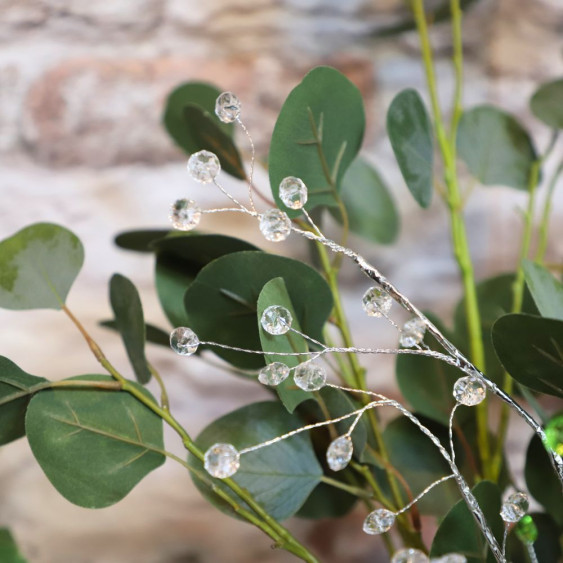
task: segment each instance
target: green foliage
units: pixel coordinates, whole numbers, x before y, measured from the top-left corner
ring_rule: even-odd
[[[418,92],[412,89],[405,89],[394,97],[387,114],[387,130],[390,141],[401,172],[409,190],[419,205],[424,208],[430,206],[433,190],[433,138],[431,121],[423,102]]]
[[[563,320],[563,284],[559,281],[545,268],[526,259],[523,264],[526,282],[537,307],[542,316],[560,320]]]
[[[100,508],[114,504],[124,498],[141,479],[164,462],[162,420],[130,394],[96,389],[59,389],[44,391],[36,395],[29,404],[25,422],[27,436],[33,454],[49,480],[61,495],[74,504],[88,508]],[[111,377],[92,375],[72,379],[94,381],[112,381]],[[152,398],[147,391],[138,386],[139,391]]]
[[[84,254],[81,242],[74,234],[62,227],[48,223],[38,223],[21,230],[11,237],[0,242],[0,307],[8,309],[61,309],[71,287],[83,264]]]
[[[16,544],[10,531],[6,528],[0,528],[0,560],[3,563],[27,563],[27,561],[21,554]]]
[[[459,156],[467,165],[472,175],[481,183],[485,185],[499,185],[511,187],[527,191],[532,164],[537,158],[532,141],[528,133],[513,116],[497,108],[487,105],[482,105],[465,112],[460,120],[457,141],[458,152]]]
[[[559,79],[554,81],[543,84],[535,92],[530,101],[530,108],[533,114],[540,120],[553,129],[563,129],[563,108],[562,104],[563,96],[563,79]]]
[[[172,232],[170,230],[156,229],[149,229],[147,230],[138,230],[126,231],[121,233],[115,237],[115,244],[119,247],[128,250],[146,253],[153,252],[152,243],[162,238]]]
[[[279,198],[278,188],[283,177],[294,176],[301,178],[308,187],[308,201],[305,207],[310,210],[320,205],[335,206],[337,194],[345,172],[360,150],[365,126],[364,108],[360,92],[344,75],[331,67],[317,67],[307,74],[299,85],[290,93],[281,110],[273,132],[268,160],[271,189],[276,204],[293,218],[299,216],[301,211],[287,210]]]
[[[301,433],[295,436],[259,450],[242,455],[240,468],[233,478],[240,486],[248,490],[266,511],[276,520],[283,520],[295,514],[303,504],[311,492],[320,481],[322,470],[314,454],[308,433]],[[216,420],[203,430],[196,440],[196,444],[204,451],[216,442],[231,443],[239,450],[284,434],[301,426],[301,421],[288,413],[282,405],[276,402],[260,402],[243,407]],[[222,511],[235,516],[231,507],[224,501],[218,499],[208,485],[192,475],[194,482],[205,498]],[[202,470],[202,463],[190,454],[189,462],[192,467]],[[214,480],[214,485],[222,488],[228,495],[233,493],[220,481]]]
[[[146,341],[148,342],[167,347],[167,349],[170,345],[169,337],[169,333],[160,328],[148,323],[145,326]],[[100,325],[113,330],[118,330],[116,324],[114,320],[100,321]]]

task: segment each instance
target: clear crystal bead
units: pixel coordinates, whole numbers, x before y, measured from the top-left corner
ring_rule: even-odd
[[[527,513],[529,506],[528,496],[525,493],[517,492],[512,494],[503,502],[500,514],[503,521],[512,523],[517,522]]]
[[[238,451],[233,445],[224,443],[216,443],[207,450],[204,457],[204,466],[207,472],[214,477],[222,479],[229,477],[236,473],[240,466],[240,456]]]
[[[466,406],[474,406],[482,402],[486,396],[486,387],[478,378],[471,376],[467,376],[458,379],[454,385],[453,391],[453,395],[457,402]]]
[[[424,337],[426,325],[420,318],[416,317],[404,323],[400,337],[400,344],[404,347],[411,348],[421,343]]]
[[[308,197],[308,191],[304,182],[299,178],[291,176],[283,179],[279,186],[279,195],[281,200],[288,208],[295,209],[301,209],[306,204]]]
[[[393,525],[395,521],[395,514],[387,509],[377,509],[369,514],[364,521],[363,526],[363,531],[368,534],[375,535],[387,532]]]
[[[261,369],[258,376],[259,382],[265,385],[272,386],[276,386],[283,382],[288,377],[290,370],[286,364],[279,362],[273,362]]]
[[[292,323],[292,316],[289,310],[282,306],[274,305],[266,308],[263,313],[261,319],[261,325],[266,332],[272,335],[283,335],[289,331]]]
[[[391,563],[429,563],[429,559],[425,553],[420,550],[413,548],[405,548],[395,552],[391,560]]]
[[[171,332],[170,337],[170,346],[179,355],[189,356],[195,353],[199,345],[199,340],[197,336],[190,328],[184,327],[178,327]]]
[[[289,235],[291,231],[291,222],[286,213],[276,208],[273,208],[261,214],[259,226],[261,232],[266,239],[273,242],[279,242],[285,240]]]
[[[237,96],[230,92],[222,92],[216,100],[215,109],[215,113],[220,120],[225,123],[230,123],[236,121],[240,114],[241,105]]]
[[[294,380],[297,386],[306,391],[310,392],[319,390],[326,384],[327,376],[325,369],[320,365],[313,362],[302,364],[297,367],[294,374]]]
[[[353,443],[351,437],[346,435],[337,438],[331,442],[327,450],[326,455],[327,462],[331,470],[335,471],[339,471],[345,468],[351,460],[353,453]]]
[[[438,558],[431,558],[429,563],[467,563],[467,558],[463,555],[455,553],[451,553],[445,555]]]
[[[179,199],[172,205],[169,218],[174,228],[179,230],[186,231],[192,230],[199,224],[201,217],[201,210],[193,200],[185,199]]]
[[[376,287],[372,287],[364,293],[362,300],[363,309],[364,309],[368,316],[376,317],[387,316],[392,306],[393,300],[391,296],[385,291]]]
[[[198,182],[205,184],[211,183],[218,175],[221,169],[220,163],[218,158],[213,152],[202,150],[192,154],[189,159],[187,165],[188,171],[191,177]]]

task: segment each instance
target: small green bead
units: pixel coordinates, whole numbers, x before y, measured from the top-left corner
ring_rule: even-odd
[[[530,544],[534,543],[537,539],[538,535],[538,531],[533,519],[530,515],[526,515],[519,521],[516,527],[516,535],[522,542],[526,544]]]
[[[545,430],[547,445],[555,452],[560,455],[563,455],[563,412],[560,412],[551,419],[546,426]]]

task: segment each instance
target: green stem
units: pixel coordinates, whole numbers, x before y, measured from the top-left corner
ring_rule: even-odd
[[[340,489],[360,498],[366,498],[370,499],[374,496],[367,491],[361,488],[353,486],[331,478],[324,475],[320,478],[322,482],[333,487]]]
[[[157,382],[159,386],[160,390],[161,400],[161,406],[166,410],[170,410],[168,394],[162,378],[159,373],[150,362],[148,365],[151,374]]]
[[[540,264],[544,263],[544,258],[547,247],[549,222],[552,206],[553,195],[559,178],[563,171],[563,161],[561,161],[556,169],[554,174],[550,182],[547,193],[539,229],[539,239],[538,246],[535,258],[535,261]]]

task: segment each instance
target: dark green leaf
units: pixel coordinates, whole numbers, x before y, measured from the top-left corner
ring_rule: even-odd
[[[167,347],[168,348],[170,346],[169,333],[151,324],[145,324],[146,341],[155,344]],[[113,330],[118,330],[115,321],[109,320],[100,322],[100,325]]]
[[[61,309],[71,287],[83,264],[84,252],[80,240],[72,233],[66,229],[57,225],[48,223],[37,223],[21,230],[11,237],[0,242],[0,307],[10,309]]]
[[[550,127],[556,129],[563,129],[563,79],[553,81],[544,84],[539,87],[530,100],[530,107],[533,114],[540,120]]]
[[[110,283],[110,301],[115,317],[116,326],[122,338],[128,357],[137,379],[140,383],[145,384],[149,382],[151,374],[145,354],[145,342],[146,338],[144,316],[141,301],[137,289],[129,279],[119,274],[113,274]]]
[[[291,353],[300,352],[307,353],[309,347],[305,338],[291,331],[283,335],[274,336],[266,332],[262,327],[260,321],[262,314],[266,308],[272,305],[280,305],[285,307],[290,311],[293,320],[292,327],[301,332],[301,327],[285,285],[283,278],[274,278],[265,284],[258,298],[257,307],[258,328],[262,350],[279,353]],[[312,393],[306,392],[299,388],[293,380],[293,371],[284,382],[275,387],[276,391],[282,402],[289,412],[293,412],[296,406],[308,399],[313,397]],[[264,357],[267,363],[278,362],[284,363],[291,368],[296,366],[310,356],[294,356],[290,355],[284,356],[266,354]]]
[[[527,190],[531,171],[532,164],[536,159],[536,155],[530,135],[513,116],[495,107],[485,105],[474,108],[464,113],[460,121],[457,140],[458,153],[460,158],[466,163],[472,175],[484,185],[500,185]]]
[[[524,260],[523,266],[525,274],[526,282],[534,300],[542,316],[556,319],[563,320],[563,285],[545,268],[528,260]]]
[[[501,318],[494,324],[492,334],[494,347],[501,362],[510,375],[520,383],[536,391],[556,396],[563,397],[563,321],[522,314],[510,314]]]
[[[466,557],[468,563],[482,563],[488,561],[494,562],[495,560],[490,551],[486,560],[484,557],[487,548],[487,544],[480,529],[477,525],[464,500],[460,500],[448,513],[442,522],[434,538],[431,549],[431,557],[437,557],[451,553],[457,553]],[[498,487],[494,483],[483,481],[474,487],[472,491],[479,504],[494,535],[500,543],[503,535],[503,524],[500,517],[501,497]]]
[[[303,504],[311,492],[320,481],[322,470],[314,454],[308,434],[304,432],[295,436],[259,450],[242,455],[240,468],[233,478],[240,486],[248,490],[259,504],[275,519],[283,520],[295,514]],[[262,402],[249,405],[230,413],[215,421],[205,429],[196,440],[196,444],[204,451],[217,442],[233,444],[238,450],[263,442],[303,426],[295,416],[290,415],[280,403],[272,402]],[[194,477],[194,482],[206,499],[223,511],[234,516],[232,509],[223,501],[219,501],[207,485]],[[201,462],[190,455],[189,464],[203,471]],[[233,494],[220,481],[215,480],[216,484],[224,489],[228,494]]]
[[[15,363],[0,355],[0,445],[8,443],[25,435],[25,415],[29,401],[36,387],[48,381],[46,379],[30,375],[19,368]]]
[[[116,236],[115,243],[118,247],[128,250],[140,252],[153,252],[152,243],[166,236],[172,232],[169,230],[153,229],[151,230],[138,230],[126,231]]]
[[[218,257],[235,252],[246,250],[259,250],[254,246],[246,241],[221,235],[207,235],[191,233],[176,233],[154,242],[153,247],[157,254],[156,267],[156,287],[161,304],[167,317],[174,326],[185,326],[188,322],[184,306],[184,294],[202,268]]]
[[[424,104],[418,92],[412,89],[406,89],[397,94],[393,100],[387,114],[387,130],[390,141],[401,172],[409,190],[421,207],[425,208],[430,205],[433,191],[433,138],[431,121]]]
[[[100,508],[114,504],[125,497],[141,479],[164,462],[162,420],[131,395],[123,392],[88,389],[58,389],[44,391],[35,396],[29,405],[26,417],[26,431],[32,452],[48,478],[61,495],[74,504],[88,508]],[[72,379],[112,381],[110,377],[90,375]],[[139,391],[152,398],[150,394],[138,385]]]
[[[10,532],[7,528],[0,528],[0,561],[3,563],[27,563],[27,561],[21,554]]]
[[[363,137],[365,125],[363,102],[359,90],[343,75],[331,67],[317,67],[307,74],[302,81],[290,94],[283,105],[274,129],[269,152],[269,176],[273,196],[280,209],[284,209],[291,218],[299,216],[301,212],[286,209],[279,198],[278,189],[282,179],[289,176],[300,177],[308,187],[308,201],[305,209],[310,210],[319,205],[335,205],[334,189],[339,189],[344,173],[359,151]]]
[[[321,482],[312,492],[296,515],[302,518],[312,519],[335,518],[339,518],[347,514],[354,506],[358,500],[357,497],[331,485]],[[349,485],[348,481],[344,481],[344,476],[340,473],[332,477]]]
[[[258,297],[264,285],[273,278],[281,277],[284,281],[299,323],[305,333],[318,340],[322,340],[322,330],[332,308],[332,294],[325,280],[313,269],[298,261],[261,252],[235,252],[216,259],[201,270],[185,294],[185,306],[190,326],[198,335],[200,339],[253,350],[261,350],[258,328],[257,309]],[[227,361],[241,368],[256,369],[265,364],[262,356],[213,348],[214,352]]]
[[[399,229],[399,217],[393,200],[386,184],[376,169],[363,158],[357,157],[344,175],[340,194],[347,212],[350,230],[354,233],[376,243],[387,244],[394,242],[397,237]],[[330,207],[330,212],[337,221],[342,222],[341,215],[338,209]]]

